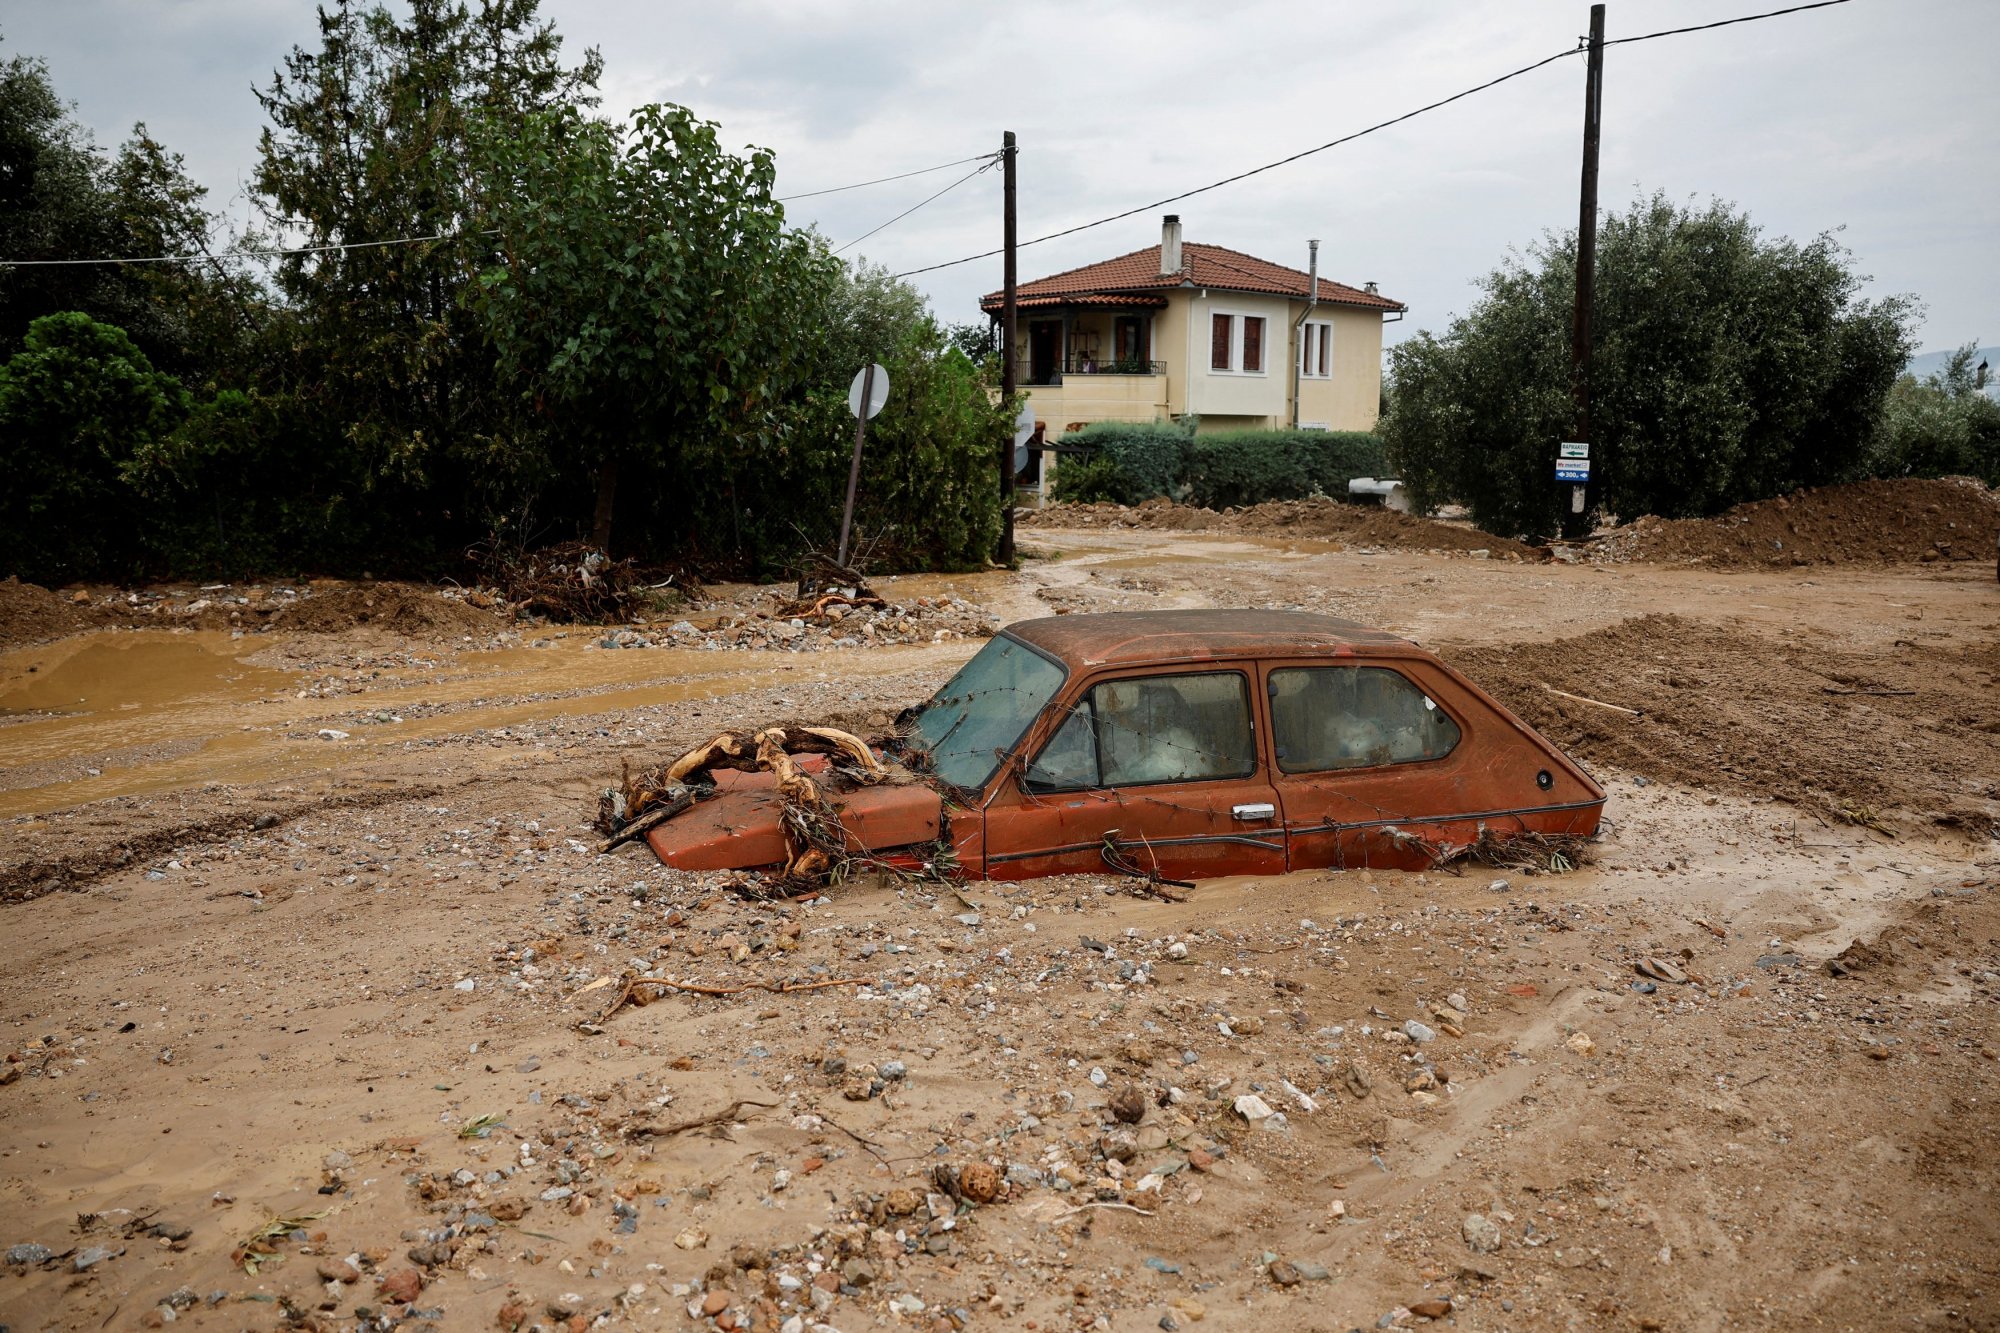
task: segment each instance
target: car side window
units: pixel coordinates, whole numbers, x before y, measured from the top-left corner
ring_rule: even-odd
[[[1278,669],[1269,678],[1272,725],[1279,769],[1287,773],[1305,773],[1425,761],[1449,755],[1462,737],[1457,723],[1416,685],[1395,670],[1373,667],[1345,666]]]
[[[1140,677],[1100,683],[1086,694],[1028,770],[1025,778],[1031,790],[1052,791],[1245,777],[1257,768],[1246,677],[1235,671],[1196,674]]]

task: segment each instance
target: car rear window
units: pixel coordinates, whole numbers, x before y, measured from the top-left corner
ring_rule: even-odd
[[[1246,777],[1257,769],[1247,681],[1240,672],[1144,676],[1100,683],[1086,694],[1028,771],[1027,780],[1032,790],[1051,791]]]
[[[1271,715],[1278,766],[1285,773],[1314,772],[1426,761],[1448,755],[1462,738],[1458,724],[1414,683],[1390,668],[1358,667],[1279,668],[1270,674]]]

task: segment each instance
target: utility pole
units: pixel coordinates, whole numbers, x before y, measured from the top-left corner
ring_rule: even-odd
[[[1571,475],[1580,470],[1585,478],[1572,482],[1562,522],[1563,535],[1574,540],[1588,535],[1590,503],[1601,491],[1603,457],[1591,458],[1591,333],[1597,222],[1598,174],[1605,21],[1605,4],[1592,4],[1588,44],[1581,191],[1576,262],[1576,284],[1572,342],[1572,387],[1574,410],[1572,442],[1583,446],[1581,459],[1571,457],[1569,448],[1558,461],[1558,479],[1563,481],[1563,463],[1584,464],[1566,469]]]
[[[1015,337],[1018,320],[1017,301],[1016,137],[1013,131],[1003,133],[1003,301],[1001,325],[1002,388],[1003,401],[1011,401],[1017,389]],[[997,560],[1003,566],[1011,566],[1015,558],[1014,509],[1015,493],[1014,443],[1011,430],[1000,446],[1000,494],[1002,510],[1002,526]]]

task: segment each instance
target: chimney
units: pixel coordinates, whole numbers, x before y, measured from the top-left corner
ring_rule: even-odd
[[[1379,294],[1379,290],[1378,283],[1372,279],[1364,283],[1364,290],[1369,293],[1374,294]]]
[[[1160,270],[1161,277],[1178,277],[1183,268],[1181,223],[1178,214],[1168,214],[1163,217]]]

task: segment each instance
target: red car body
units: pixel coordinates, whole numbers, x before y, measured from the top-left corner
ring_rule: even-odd
[[[1348,621],[1298,612],[1200,610],[1057,616],[1009,626],[914,716],[910,747],[933,764],[939,783],[861,787],[838,798],[852,850],[902,865],[934,864],[945,854],[969,878],[1012,879],[1122,868],[1181,880],[1324,867],[1420,868],[1487,833],[1593,836],[1606,794],[1584,770],[1466,678],[1414,643]],[[688,869],[757,869],[784,860],[779,798],[768,774],[723,773],[714,796],[650,832],[648,841],[666,864]]]

